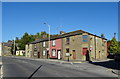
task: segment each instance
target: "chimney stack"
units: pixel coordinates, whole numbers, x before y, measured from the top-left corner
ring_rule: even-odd
[[[60,34],[65,34],[67,32],[61,31],[60,30]]]

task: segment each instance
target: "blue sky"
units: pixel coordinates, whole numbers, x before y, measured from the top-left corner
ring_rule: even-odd
[[[60,32],[58,31],[62,31],[69,32],[82,29],[83,30],[100,36],[102,32],[108,40],[112,38],[115,31],[116,32],[118,37],[118,3],[116,2],[68,2],[44,2],[4,2],[2,5],[2,41],[5,41],[10,40],[15,38],[13,37],[19,37],[19,38],[26,32],[28,32],[30,34],[34,34],[37,32],[46,31],[48,34],[48,27],[42,23],[47,22],[51,27],[51,34],[56,34]]]

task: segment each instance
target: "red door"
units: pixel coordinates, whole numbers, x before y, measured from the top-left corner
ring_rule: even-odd
[[[83,48],[83,50],[82,55],[86,55],[87,51],[87,48]]]

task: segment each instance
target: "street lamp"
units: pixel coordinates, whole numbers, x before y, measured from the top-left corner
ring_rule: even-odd
[[[49,38],[48,36],[49,42],[49,53],[50,51],[50,25],[46,23],[43,23],[48,26],[49,30]],[[48,54],[47,53],[47,55],[48,55]]]
[[[15,37],[14,40],[14,50],[13,55],[15,55]]]

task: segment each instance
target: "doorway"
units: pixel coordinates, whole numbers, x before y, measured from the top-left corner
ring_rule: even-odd
[[[75,61],[76,57],[76,53],[74,49],[72,52],[73,56],[72,57]]]
[[[83,48],[82,53],[84,62],[85,60],[86,62],[86,60],[87,48]]]
[[[98,54],[99,54],[98,57],[99,55],[99,60],[100,58],[100,50]]]
[[[58,50],[58,59],[61,59],[61,50]]]
[[[40,58],[40,52],[38,52],[38,58]]]
[[[88,51],[87,49],[86,54],[86,61],[90,61],[89,49]]]

